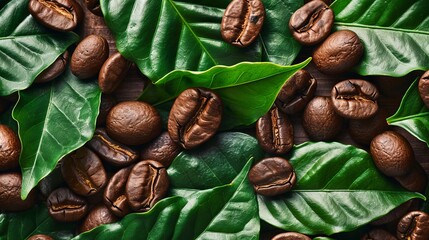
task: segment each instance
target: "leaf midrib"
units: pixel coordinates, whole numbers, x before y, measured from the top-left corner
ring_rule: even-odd
[[[421,113],[410,115],[404,117],[400,117],[392,116],[392,118],[388,118],[387,121],[389,123],[395,123],[404,121],[409,120],[413,120],[413,119],[422,117],[429,116],[429,112],[425,112]],[[392,120],[389,120],[390,119]]]
[[[309,189],[307,190],[291,190],[291,193],[295,193],[293,192],[299,193],[304,192],[302,193],[308,192],[312,193],[313,192],[318,193],[323,192],[321,193],[328,192],[339,192],[337,193],[345,192],[349,192],[353,193],[358,192],[376,192],[389,193],[393,193],[408,192],[404,190],[396,190],[398,191],[390,190],[376,190],[372,189],[368,190],[364,189]],[[412,193],[411,191],[410,193]]]
[[[390,27],[386,27],[373,25],[369,25],[354,23],[339,22],[335,22],[334,25],[339,26],[353,27],[367,29],[372,29],[389,31],[398,32],[411,33],[416,34],[429,35],[429,30],[425,32],[425,31],[416,30],[400,28]]]
[[[3,37],[0,37],[0,41],[8,40],[12,39],[25,38],[29,37],[46,36],[54,36],[58,34],[48,33],[44,33],[42,34],[37,34],[21,35],[16,35],[15,37],[15,35]]]
[[[182,25],[183,24],[188,28],[190,32],[194,37],[197,41],[201,48],[203,52],[205,52],[210,59],[213,63],[213,65],[217,65],[218,63],[212,56],[209,51],[205,48],[204,44],[200,41],[200,39],[197,34],[196,34],[177,8],[173,0],[164,0],[167,1],[178,15],[182,21]]]

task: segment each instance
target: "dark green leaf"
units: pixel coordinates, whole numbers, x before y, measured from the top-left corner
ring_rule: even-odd
[[[106,23],[114,35],[119,52],[123,55],[137,64],[141,71],[154,82],[175,69],[202,71],[217,65],[232,65],[244,61],[270,61],[284,65],[290,65],[300,50],[300,45],[292,38],[287,26],[292,13],[302,5],[302,1],[288,0],[264,0],[266,11],[266,19],[258,41],[246,48],[237,48],[223,41],[220,32],[220,24],[225,9],[231,0],[187,0],[183,1],[169,0],[150,1],[130,0],[101,0],[101,6]]]
[[[384,0],[337,0],[331,6],[335,14],[335,25],[337,30],[346,29],[354,31],[359,37],[363,43],[365,48],[365,52],[361,63],[356,67],[356,71],[362,75],[377,75],[402,76],[414,70],[427,70],[429,67],[429,48],[427,43],[429,42],[429,15],[427,11],[427,7],[429,3],[427,0],[413,0],[409,1],[397,0],[390,0],[388,3]]]
[[[186,150],[182,152],[176,157],[171,166],[167,169],[172,188],[177,188],[206,189],[230,183],[234,178],[242,169],[249,159],[259,160],[263,157],[264,153],[259,146],[256,139],[246,134],[237,132],[228,132],[215,135],[212,139],[197,149],[193,150]]]
[[[321,234],[330,235],[334,233],[349,231],[378,218],[384,215],[404,202],[414,198],[420,198],[425,199],[423,195],[406,191],[387,179],[378,172],[372,161],[370,155],[366,152],[353,146],[325,142],[312,143],[308,142],[295,147],[289,159],[294,167],[298,181],[293,190],[289,193],[277,198],[258,197],[260,217],[265,221],[277,227],[290,231],[295,231],[312,235]]]
[[[19,134],[22,145],[22,149],[20,159],[20,165],[23,176],[23,180],[21,196],[25,198],[32,188],[36,186],[39,181],[51,172],[62,157],[81,146],[92,137],[95,127],[96,119],[99,110],[101,93],[97,84],[91,81],[82,81],[77,78],[67,69],[66,73],[52,83],[34,88],[21,92],[19,100],[13,111],[13,118],[18,121],[19,129]]]
[[[0,239],[11,240],[22,240],[37,234],[44,234],[52,237],[57,240],[67,240],[72,238],[76,223],[64,223],[58,222],[51,218],[48,213],[47,206],[40,204],[31,209],[23,212],[15,213],[0,214]]]
[[[310,60],[291,66],[282,66],[271,63],[252,63],[246,62],[231,66],[215,66],[206,71],[200,72],[196,72],[181,70],[177,70],[170,73],[146,89],[139,99],[156,105],[175,98],[184,90],[191,87],[202,87],[209,88],[216,92],[222,99],[224,106],[223,118],[221,129],[225,130],[240,126],[246,126],[253,123],[271,108],[278,93],[285,82],[297,71],[307,65]]]
[[[96,228],[89,232],[77,236],[74,240],[80,240],[89,239],[93,240],[102,239],[202,239],[258,239],[259,229],[260,229],[256,198],[251,185],[246,178],[251,165],[252,161],[248,161],[246,165],[237,177],[232,183],[222,186],[202,191],[186,191],[186,197],[180,196],[174,196],[163,200],[158,203],[147,213],[138,213],[130,214],[123,218],[120,222],[101,226]],[[182,193],[178,189],[177,194]]]
[[[8,95],[16,91],[27,88],[41,72],[52,64],[58,56],[62,54],[70,45],[78,41],[79,37],[75,34],[71,32],[67,33],[59,33],[53,32],[39,25],[31,16],[28,11],[28,0],[3,0],[0,11],[0,95]]]
[[[415,137],[429,145],[429,109],[425,105],[422,100],[419,94],[418,87],[418,79],[416,79],[409,88],[403,97],[400,105],[396,113],[392,117],[387,118],[387,122],[391,125],[398,126],[406,130]]]

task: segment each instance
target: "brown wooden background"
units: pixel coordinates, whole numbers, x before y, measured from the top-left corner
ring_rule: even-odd
[[[408,87],[415,78],[413,75],[398,79],[393,78],[389,79],[381,79],[373,77],[360,77],[354,74],[350,74],[338,76],[330,76],[320,73],[311,62],[306,68],[317,80],[318,84],[316,95],[329,96],[332,88],[338,81],[350,78],[359,78],[369,80],[376,84],[381,94],[379,101],[380,108],[384,108],[388,112],[389,116],[393,115],[398,107],[401,100],[402,96]],[[118,101],[133,100],[137,98],[141,93],[147,80],[134,65],[129,74],[125,80],[115,92],[114,95]],[[110,54],[116,52],[115,44],[110,32],[106,26],[102,17],[99,17],[91,13],[84,7],[85,11],[85,21],[80,27],[79,32],[82,38],[90,34],[96,34],[104,36],[108,40],[110,48]],[[424,168],[427,174],[429,174],[429,149],[425,143],[421,142],[404,130],[397,127],[392,127],[392,129],[404,135],[410,142],[413,147],[417,159]],[[301,125],[301,118],[294,118],[293,121],[295,129],[295,143],[298,144],[309,140]],[[347,144],[355,145],[365,149],[364,147],[356,144],[350,137],[345,126],[344,130],[341,135],[337,137],[336,141]],[[312,48],[304,48],[295,62],[301,62],[311,55]]]

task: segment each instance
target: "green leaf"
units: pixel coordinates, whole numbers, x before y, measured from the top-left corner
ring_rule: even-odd
[[[44,234],[52,237],[57,240],[67,240],[72,238],[76,225],[75,223],[62,223],[56,221],[50,217],[46,205],[40,204],[31,209],[23,212],[15,213],[7,213],[0,214],[0,239],[15,240],[22,240],[37,234]]]
[[[39,181],[50,173],[55,167],[57,163],[63,156],[80,147],[92,137],[95,127],[96,119],[99,110],[101,93],[96,83],[91,81],[82,81],[75,77],[68,69],[63,75],[51,83],[24,91],[20,93],[20,97],[13,111],[13,118],[18,122],[19,130],[18,132],[21,140],[22,147],[20,159],[20,163],[23,179],[21,197],[25,198],[32,188],[36,186]]]
[[[322,142],[312,143],[308,142],[295,147],[289,159],[296,172],[298,182],[291,192],[277,198],[258,196],[259,210],[261,219],[279,228],[311,235],[321,234],[326,235],[353,230],[384,215],[404,202],[414,198],[426,199],[423,195],[405,191],[396,184],[386,178],[379,173],[373,163],[370,155],[366,152],[353,146],[343,145],[339,143],[326,143]]]
[[[363,43],[365,48],[365,52],[361,63],[356,67],[356,71],[361,75],[384,75],[397,77],[405,75],[414,70],[425,70],[429,69],[429,23],[429,16],[427,13],[428,0],[414,0],[410,1],[396,0],[390,0],[388,3],[384,0],[337,0],[331,6],[335,15],[335,22],[336,30],[348,29],[354,31],[359,37]]]
[[[200,72],[177,70],[170,73],[158,81],[154,85],[150,85],[145,90],[139,99],[150,103],[156,105],[173,99],[177,96],[184,90],[191,87],[202,87],[209,88],[216,92],[222,99],[224,106],[223,117],[221,129],[225,130],[240,126],[246,126],[254,123],[257,119],[268,111],[272,106],[278,93],[283,85],[294,73],[307,65],[311,61],[308,58],[305,62],[291,66],[282,66],[271,63],[253,63],[245,62],[232,66],[215,66],[206,71]]]
[[[171,165],[167,170],[172,188],[206,189],[230,183],[243,168],[249,159],[259,160],[264,156],[264,152],[260,148],[256,139],[246,134],[237,132],[225,132],[216,135],[206,143],[197,149],[193,150],[185,150],[176,157]]]
[[[223,41],[220,32],[220,24],[225,9],[231,0],[186,0],[182,1],[172,0],[145,1],[137,0],[101,0],[101,6],[105,20],[115,39],[118,51],[127,58],[135,62],[141,71],[152,81],[156,81],[171,71],[176,69],[202,71],[217,65],[232,65],[244,61],[270,61],[284,65],[290,65],[300,51],[300,45],[292,38],[287,26],[291,15],[303,4],[302,0],[298,1],[292,0],[265,0],[266,18],[259,39],[248,48],[237,48]]]
[[[174,196],[163,200],[157,203],[149,212],[129,214],[117,223],[100,226],[90,231],[77,236],[74,240],[82,240],[89,239],[93,240],[102,239],[174,239],[258,239],[258,234],[260,229],[256,198],[251,185],[246,178],[251,165],[252,161],[248,161],[246,165],[232,183],[225,185],[202,191],[187,191],[186,197],[180,196]],[[180,194],[180,189],[175,193]]]
[[[429,110],[424,103],[421,98],[418,89],[418,83],[419,79],[416,79],[411,85],[403,97],[400,105],[398,109],[394,115],[388,118],[387,117],[387,122],[391,125],[399,126],[407,131],[418,139],[424,142],[429,146]]]
[[[31,16],[28,11],[28,0],[4,0],[0,7],[0,60],[0,95],[8,95],[19,90],[26,89],[42,71],[51,65],[56,59],[60,55],[72,44],[78,41],[79,37],[75,34],[71,32],[67,33],[59,33],[48,30],[37,23]]]

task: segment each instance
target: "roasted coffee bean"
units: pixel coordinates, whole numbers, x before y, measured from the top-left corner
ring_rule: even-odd
[[[333,25],[334,19],[334,14],[331,8],[322,1],[316,0],[307,3],[296,11],[291,17],[289,23],[289,29],[292,34],[293,38],[303,45],[314,45],[319,43],[325,39],[330,33]]]
[[[276,196],[290,191],[296,182],[296,175],[292,166],[286,159],[278,157],[272,157],[270,158],[266,158],[255,164],[251,169],[248,176],[249,180],[252,184],[255,191],[259,194],[267,196]]]
[[[40,23],[45,26],[51,29],[58,31],[70,31],[76,28],[79,23],[83,20],[83,11],[80,5],[74,0],[30,0],[28,6],[30,14]]]
[[[99,204],[93,208],[88,214],[83,222],[80,227],[79,230],[80,233],[92,230],[94,228],[103,224],[107,224],[112,223],[118,221],[118,218],[110,212],[110,210],[103,204]]]
[[[44,199],[46,200],[51,193],[51,192],[60,187],[62,187],[66,185],[66,184],[62,176],[61,169],[62,161],[60,161],[55,167],[49,175],[48,175],[42,179],[40,181],[37,186],[38,186],[39,191]]]
[[[0,124],[0,171],[13,169],[19,167],[19,158],[21,151],[21,145],[18,136],[11,128],[6,125]]]
[[[294,135],[293,126],[287,116],[276,107],[272,107],[265,115],[258,119],[256,126],[256,136],[259,144],[263,150],[269,153],[276,154],[284,154],[288,152],[292,149],[294,142]]]
[[[101,98],[101,102],[99,112],[99,114],[97,118],[97,126],[105,126],[106,122],[106,119],[109,112],[117,103],[114,97],[110,95],[108,95],[102,94]]]
[[[400,205],[385,215],[380,218],[376,220],[371,222],[370,224],[374,226],[378,226],[390,223],[396,222],[401,218],[408,212],[409,212],[411,208],[416,204],[413,200],[409,200]]]
[[[36,199],[36,195],[34,191],[30,192],[25,200],[21,200],[21,195],[22,177],[20,173],[8,172],[10,173],[0,173],[0,212],[7,211],[21,211],[26,210],[32,207],[35,203]]]
[[[377,88],[372,84],[367,81],[363,80],[353,79],[342,81],[334,86],[331,92],[331,96],[333,104],[335,110],[339,115],[349,119],[366,119],[374,116],[378,109],[378,105],[377,101],[379,94]]]
[[[361,239],[362,240],[396,240],[396,237],[391,234],[387,231],[383,229],[374,229],[364,235]]]
[[[397,177],[396,178],[396,179],[403,187],[409,191],[415,192],[419,192],[424,193],[426,186],[428,182],[428,178],[424,170],[418,162],[415,162],[414,166],[413,167],[410,171],[410,172],[403,176]]]
[[[222,102],[219,96],[213,92],[207,89],[197,88],[191,88],[182,92],[176,99],[170,111],[168,122],[168,131],[172,140],[177,143],[182,147],[186,149],[190,149],[196,147],[210,139],[217,131],[220,125],[222,117],[222,111],[223,107]]]
[[[357,64],[360,60],[363,54],[363,46],[360,40],[357,35],[353,32],[348,30],[341,30],[333,33],[314,51],[313,56],[313,60],[316,65],[317,69],[324,73],[329,74],[340,74],[348,71]]]
[[[77,150],[69,154],[63,158],[61,168],[62,173],[64,179],[70,188],[76,193],[83,196],[89,196],[95,194],[103,188],[106,182],[107,178],[105,170],[101,161],[97,155],[92,151],[86,147],[82,147]]]
[[[261,0],[233,0],[227,7],[222,18],[221,27],[221,33],[222,37],[226,42],[230,43],[235,46],[242,47],[246,47],[252,43],[258,36],[263,24],[265,16],[265,9]]]
[[[419,80],[418,87],[418,88],[420,95],[421,98],[427,107],[429,108],[429,71],[428,71],[424,73]]]
[[[67,66],[69,59],[69,52],[65,50],[64,54],[60,55],[50,66],[38,75],[34,81],[34,82],[38,83],[42,83],[52,81],[64,72]]]
[[[429,239],[429,216],[427,213],[419,211],[413,211],[404,216],[400,221],[397,226],[397,235],[398,239],[403,240],[425,240]]]
[[[376,136],[372,141],[370,145],[370,149],[371,155],[375,164],[379,170],[383,173],[388,176],[395,177],[399,177],[404,176],[409,173],[412,169],[415,163],[414,153],[412,148],[407,139],[398,133],[391,131],[386,131]]]
[[[162,129],[160,116],[155,108],[145,102],[135,101],[126,101],[118,104],[111,109],[107,116],[106,123],[106,129],[109,136],[113,139],[128,145],[137,145],[144,144],[154,139],[160,134]]]
[[[295,232],[288,232],[286,233],[282,233],[278,234],[271,239],[273,240],[311,240],[311,238],[303,234]]]
[[[36,234],[38,235],[34,235],[28,238],[27,240],[54,240],[53,238],[47,235],[41,234]]]
[[[87,204],[84,198],[77,195],[67,188],[58,188],[50,194],[47,200],[48,211],[51,217],[56,220],[62,222],[71,222],[78,221],[84,217],[87,214],[88,210]]]
[[[129,175],[126,185],[126,196],[128,200],[129,205],[133,210],[141,212],[148,211],[157,202],[165,196],[169,187],[169,180],[167,174],[166,168],[160,163],[156,161],[150,160],[145,160],[136,164],[132,169]]]
[[[181,149],[180,146],[175,143],[171,138],[168,132],[164,132],[154,140],[149,143],[149,144],[144,146],[141,152],[140,159],[152,159],[161,163],[166,168],[170,166],[175,157],[179,154]]]
[[[315,141],[326,141],[333,140],[339,133],[342,129],[343,124],[343,120],[335,111],[331,99],[328,97],[323,97],[319,96],[312,99],[307,105],[304,111],[302,125],[309,138]]]
[[[105,205],[109,208],[112,213],[119,217],[123,217],[130,212],[130,210],[125,192],[125,188],[128,177],[131,171],[132,167],[128,167],[120,170],[110,179],[105,189],[103,197],[103,201]]]
[[[115,91],[115,90],[123,80],[127,74],[131,66],[131,62],[126,59],[118,52],[109,57],[104,63],[101,68],[98,79],[98,84],[102,92],[106,94],[109,94]]]
[[[386,119],[388,116],[385,110],[380,109],[375,115],[367,119],[363,119],[351,120],[349,122],[349,133],[353,140],[360,144],[368,146],[371,142],[374,137],[388,129],[388,125]]]
[[[103,16],[102,13],[100,5],[100,0],[84,0],[85,5],[90,12],[98,16]]]
[[[137,160],[139,156],[137,152],[129,147],[111,139],[103,128],[96,128],[93,138],[89,141],[87,145],[101,158],[107,162],[115,166],[120,167],[128,166]]]
[[[102,66],[107,59],[109,55],[109,47],[107,41],[104,37],[96,35],[89,35],[80,42],[77,46],[71,57],[70,66],[71,72],[76,76],[81,79],[87,79],[96,76],[99,72]]]
[[[296,114],[302,111],[310,100],[313,98],[317,87],[317,81],[307,71],[302,69],[295,73],[283,86],[281,90],[276,99],[275,103],[278,108],[287,114]]]

